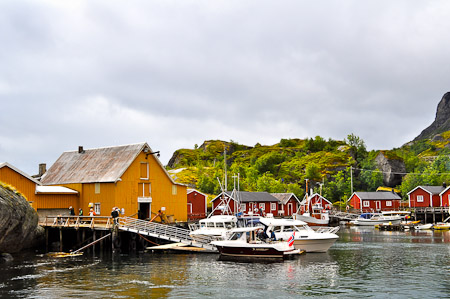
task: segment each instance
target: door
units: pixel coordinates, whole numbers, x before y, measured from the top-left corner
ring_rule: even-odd
[[[142,220],[149,219],[150,217],[150,213],[151,209],[150,205],[152,205],[149,203],[139,203],[139,205],[138,218]]]
[[[293,207],[292,203],[288,203],[287,208],[288,212],[287,210],[289,216],[291,216],[293,213]]]
[[[376,211],[381,210],[381,201],[377,201],[375,202],[376,206],[376,210],[378,210]]]

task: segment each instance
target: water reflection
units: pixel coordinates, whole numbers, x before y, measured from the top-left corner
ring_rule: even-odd
[[[293,298],[309,296],[317,296],[333,298],[372,297],[376,298],[395,297],[399,298],[448,297],[450,265],[450,232],[417,231],[405,232],[382,232],[374,229],[346,228],[340,230],[340,240],[326,253],[305,254],[296,259],[278,263],[239,263],[219,261],[216,254],[146,254],[128,255],[106,254],[98,256],[88,255],[64,259],[56,259],[34,253],[17,257],[13,263],[0,265],[0,298],[7,298],[149,298],[211,298],[258,298]]]

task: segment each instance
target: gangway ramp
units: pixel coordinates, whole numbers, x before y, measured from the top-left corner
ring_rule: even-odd
[[[346,212],[342,212],[336,211],[337,212],[330,213],[330,217],[332,217],[336,218],[340,220],[348,220],[346,221],[354,220],[359,217],[359,214],[350,213]]]
[[[181,243],[196,247],[203,248],[212,251],[217,252],[217,248],[209,243],[213,240],[206,237],[193,239],[189,234],[190,230],[164,224],[156,223],[129,217],[121,217],[117,219],[119,224],[118,226],[119,230],[126,231],[161,239],[169,241]]]

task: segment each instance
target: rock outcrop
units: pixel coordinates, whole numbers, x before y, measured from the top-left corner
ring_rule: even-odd
[[[40,241],[43,235],[43,230],[38,224],[38,216],[36,212],[22,195],[13,189],[0,183],[0,253],[13,253],[21,251],[23,249],[32,247]]]
[[[389,157],[389,155],[382,151],[380,151],[375,160],[377,164],[378,169],[380,169],[383,173],[383,181],[384,185],[390,187],[394,187],[401,184],[403,175],[406,171],[406,168],[404,162],[401,158],[397,157]]]
[[[420,135],[415,138],[414,141],[426,139],[432,139],[436,135],[443,132],[450,130],[450,92],[447,92],[442,98],[438,105],[435,119],[433,123],[428,127],[422,131]]]

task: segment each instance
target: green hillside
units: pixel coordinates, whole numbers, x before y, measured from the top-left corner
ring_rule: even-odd
[[[228,142],[217,140],[205,141],[199,148],[196,144],[193,149],[180,149],[175,152],[167,167],[175,180],[208,194],[218,194],[221,190],[220,184],[224,184],[224,152],[226,150],[227,190],[232,190],[239,174],[239,189],[244,191],[291,192],[300,198],[304,197],[306,180],[314,191],[319,192],[322,185],[322,194],[332,202],[345,201],[351,194],[351,179],[353,179],[353,191],[374,191],[383,184],[383,176],[375,159],[380,152],[367,150],[363,140],[352,134],[344,140],[326,140],[319,136],[307,139],[281,139],[279,143],[272,145],[245,146],[232,141]],[[450,154],[450,130],[433,139],[413,142],[396,149],[381,151],[386,159],[403,161],[407,173],[413,173],[404,176],[401,185],[396,187],[402,191],[403,196],[418,184],[438,185],[450,181],[450,163],[448,155]],[[353,170],[350,175],[351,166]]]

